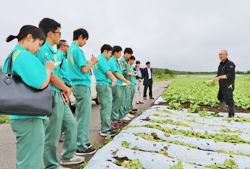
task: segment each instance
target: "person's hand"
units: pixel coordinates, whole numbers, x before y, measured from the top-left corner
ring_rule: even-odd
[[[117,79],[115,78],[113,78],[111,83],[111,87],[114,87],[116,84]]]
[[[47,62],[45,67],[47,67],[45,68],[51,71],[51,72],[55,69],[55,65],[53,61],[49,61]]]
[[[95,57],[92,55],[91,62],[95,63],[94,64],[98,62],[99,60]]]
[[[142,82],[142,79],[139,79],[140,82]]]
[[[130,87],[131,83],[131,82],[127,80],[126,82]]]
[[[68,98],[70,96],[72,91],[71,88],[67,87],[67,89],[63,91],[67,96]]]
[[[136,77],[135,72],[131,72],[131,76],[135,77],[135,75]]]
[[[214,84],[215,83],[221,79],[219,77],[215,77],[213,80]]]
[[[69,103],[69,100],[65,93],[66,92],[61,92],[61,93],[64,97],[65,103],[66,101],[65,105]]]

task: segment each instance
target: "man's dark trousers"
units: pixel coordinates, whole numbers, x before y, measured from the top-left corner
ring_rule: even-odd
[[[223,101],[224,100],[225,102],[229,107],[234,106],[234,102],[233,97],[234,86],[232,84],[232,88],[228,88],[220,87],[218,95],[218,99],[219,101]]]
[[[147,97],[147,90],[149,87],[149,95],[151,99],[152,95],[152,79],[148,79],[148,83],[144,84],[144,96],[142,97]]]

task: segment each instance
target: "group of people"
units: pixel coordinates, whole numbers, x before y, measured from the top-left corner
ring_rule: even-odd
[[[66,40],[61,40],[61,24],[51,18],[44,18],[40,22],[38,27],[30,25],[23,26],[17,36],[11,35],[5,40],[8,42],[16,38],[18,39],[18,43],[6,59],[3,68],[3,72],[7,72],[9,57],[13,57],[12,74],[21,77],[24,83],[36,89],[45,89],[50,82],[52,89],[53,102],[52,109],[52,117],[10,115],[10,123],[13,131],[16,136],[16,145],[17,149],[16,164],[17,169],[40,169],[44,160],[44,169],[53,169],[62,168],[59,164],[63,165],[78,164],[86,159],[82,156],[95,153],[96,151],[88,141],[91,117],[92,102],[91,91],[90,69],[93,67],[95,76],[97,82],[96,87],[97,93],[100,99],[101,136],[113,136],[118,133],[113,129],[121,125],[126,125],[134,116],[137,110],[133,108],[133,100],[135,92],[139,90],[139,97],[135,96],[137,104],[142,103],[142,85],[144,82],[144,99],[146,99],[146,91],[149,86],[149,95],[152,100],[152,70],[148,61],[146,69],[140,69],[140,62],[136,60],[136,68],[131,67],[135,61],[132,48],[125,48],[122,56],[122,48],[119,46],[112,47],[105,43],[101,48],[101,53],[97,58],[93,56],[88,64],[81,48],[85,45],[89,37],[88,32],[82,28],[78,29],[73,32],[73,41],[70,46]],[[73,92],[76,102],[75,118],[68,104],[71,92]],[[63,150],[61,154],[59,163],[57,155],[57,148],[61,132],[63,135]],[[57,45],[57,51],[53,50],[53,45]],[[55,66],[54,62],[61,62],[59,66]]]

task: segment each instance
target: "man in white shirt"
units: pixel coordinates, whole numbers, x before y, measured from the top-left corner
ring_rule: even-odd
[[[149,60],[146,64],[147,67],[143,70],[144,72],[144,97],[143,95],[145,101],[147,98],[147,88],[149,88],[149,95],[150,99],[154,99],[152,96],[152,88],[153,80],[152,75],[153,71],[151,67],[150,69],[150,63]]]

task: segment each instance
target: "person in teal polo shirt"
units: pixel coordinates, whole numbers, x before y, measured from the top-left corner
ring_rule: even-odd
[[[68,74],[68,70],[67,57],[66,59],[67,55],[67,52],[69,48],[69,46],[66,40],[60,40],[59,44],[57,44],[57,49],[56,53],[57,61],[60,62],[61,62],[60,67],[62,75],[62,79],[65,85],[66,85],[71,88],[71,84]],[[62,132],[59,140],[61,142],[63,141],[63,137]]]
[[[133,101],[135,92],[135,88],[136,74],[133,76],[131,76],[131,80],[132,80],[130,88],[131,93],[130,106],[130,110],[135,111],[137,111],[137,109],[133,109]],[[133,65],[135,61],[135,57],[133,56],[132,55],[129,59],[128,64],[129,62],[130,68],[130,72],[134,73],[134,70],[132,66]]]
[[[101,104],[100,108],[101,124],[101,128],[100,135],[103,136],[113,136],[117,134],[114,130],[110,128],[110,119],[112,107],[112,91],[111,87],[114,87],[116,84],[116,80],[115,76],[111,73],[110,68],[108,61],[111,57],[113,48],[109,45],[105,44],[101,47],[101,53],[98,57],[99,61],[95,64],[94,69],[94,71],[97,83],[96,86],[97,93],[100,99],[100,104]]]
[[[57,154],[57,146],[61,131],[63,132],[64,141],[63,144],[63,150],[60,157],[60,164],[65,165],[74,164],[78,164],[84,161],[85,157],[75,156],[76,149],[77,125],[74,117],[68,105],[68,98],[71,93],[71,89],[63,83],[62,79],[62,75],[59,65],[53,71],[50,80],[51,85],[52,83],[52,95],[54,99],[55,104],[52,110],[52,115],[46,123],[45,136],[44,164],[44,169],[57,169],[59,165]],[[39,28],[43,30],[46,36],[46,41],[44,45],[37,54],[37,58],[45,65],[47,60],[52,60],[53,62],[57,62],[57,58],[54,50],[52,47],[60,42],[61,33],[60,32],[60,24],[54,20],[49,18],[44,18],[39,24]],[[63,95],[67,104],[64,104],[63,100],[62,95]]]
[[[121,105],[119,110],[122,115],[123,120],[132,120],[128,117],[127,116],[130,111],[131,113],[130,104],[131,96],[130,87],[126,85],[123,85],[123,97]],[[133,50],[130,48],[125,48],[124,53],[124,54],[119,61],[120,61],[122,68],[124,77],[129,81],[131,81],[131,75],[134,75],[134,73],[130,72],[130,68],[128,64],[128,60],[131,56],[133,54]],[[128,122],[122,121],[119,122],[120,125],[124,125],[128,124]]]
[[[122,48],[119,46],[114,46],[113,49],[113,53],[112,51],[113,56],[110,58],[109,62],[111,69],[111,74],[112,72],[115,76],[117,80],[116,84],[117,85],[112,88],[112,93],[113,99],[112,104],[111,121],[111,125],[113,128],[117,128],[118,126],[118,122],[120,119],[120,117],[122,121],[122,115],[120,115],[119,111],[121,102],[123,97],[123,93],[122,86],[123,82],[127,83],[130,87],[131,84],[132,83],[123,77],[122,68],[119,61],[118,60],[121,56]]]
[[[46,88],[49,83],[51,73],[55,67],[54,62],[51,61],[47,62],[45,67],[41,64],[39,60],[32,54],[38,53],[40,46],[44,45],[45,39],[45,35],[41,30],[34,26],[28,25],[24,25],[20,30],[19,34],[16,36],[10,35],[5,41],[9,42],[16,38],[18,39],[18,43],[5,60],[2,71],[7,74],[7,71],[10,54],[14,51],[12,58],[12,74],[15,76],[20,76],[24,83],[36,89],[42,89]],[[41,168],[42,166],[44,147],[45,136],[44,129],[44,122],[48,117],[36,116],[26,116],[10,115],[10,124],[14,134],[16,135],[16,169]]]
[[[60,67],[62,75],[62,79],[65,85],[66,85],[71,88],[71,84],[70,79],[68,73],[69,75],[67,60],[67,54],[69,47],[69,46],[66,40],[60,40],[59,44],[57,44],[57,49],[56,54],[58,63],[59,62],[63,62],[60,65]]]
[[[76,155],[87,155],[95,153],[97,151],[93,148],[90,148],[92,144],[88,143],[91,118],[92,102],[91,91],[91,87],[90,70],[93,65],[99,61],[94,57],[91,58],[91,63],[87,64],[85,56],[81,48],[79,47],[83,47],[88,39],[89,36],[87,31],[81,27],[73,32],[73,41],[71,45],[67,56],[69,71],[70,80],[72,81],[73,89],[73,93],[76,99],[76,110],[75,110],[77,125],[77,148]]]

